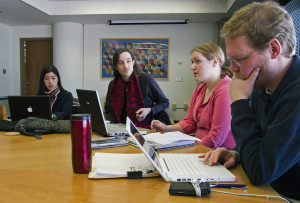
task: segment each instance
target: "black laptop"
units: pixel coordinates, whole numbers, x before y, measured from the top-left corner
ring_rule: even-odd
[[[50,100],[49,96],[43,95],[37,95],[35,96],[8,96],[8,100],[11,118],[12,121],[18,121],[25,118],[31,117],[35,117],[52,120],[50,101]]]
[[[122,123],[108,123],[105,119],[97,91],[95,90],[76,89],[77,94],[80,105],[81,110],[84,114],[85,113],[91,114],[91,119],[93,131],[95,131],[100,134],[106,136],[123,136],[127,134],[126,127],[126,125]]]

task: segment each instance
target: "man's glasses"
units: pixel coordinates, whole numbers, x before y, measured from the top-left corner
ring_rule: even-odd
[[[241,63],[246,59],[247,59],[247,57],[251,55],[255,50],[252,51],[244,57],[242,58],[234,59],[233,57],[232,59],[229,57],[227,57],[227,59],[230,63],[234,63],[236,66],[240,67]]]

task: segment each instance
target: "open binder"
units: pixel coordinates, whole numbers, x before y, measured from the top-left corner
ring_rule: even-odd
[[[155,169],[155,168],[146,157],[143,153],[132,154],[110,153],[95,153],[92,160],[92,168],[90,173],[88,177],[91,179],[117,178],[136,178],[149,177],[158,176],[159,174]]]
[[[173,132],[159,133],[161,132],[156,133],[152,133],[144,135],[144,137],[149,143],[156,151],[170,149],[174,148],[183,147],[194,145],[196,144],[196,141],[201,142],[201,140],[200,139],[193,136],[188,135],[178,131],[171,131]],[[130,138],[127,138],[127,142],[132,145],[136,146],[135,142]]]

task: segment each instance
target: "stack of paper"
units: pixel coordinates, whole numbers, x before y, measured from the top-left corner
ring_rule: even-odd
[[[193,136],[188,135],[180,132],[178,131],[174,131],[176,132],[158,133],[152,133],[145,135],[144,136],[145,139],[153,146],[155,150],[161,150],[173,148],[188,146],[196,144],[195,143],[195,141],[201,141],[200,139]]]
[[[143,177],[151,177],[159,175],[155,170],[154,166],[151,163],[146,157],[143,153],[135,154],[131,154],[109,153],[95,153],[93,157],[92,168],[91,172],[89,174],[89,178],[93,179],[106,178],[114,178],[127,177],[127,171],[142,171]]]
[[[128,145],[126,141],[124,139],[116,137],[108,137],[110,138],[105,138],[93,139],[91,142],[91,148],[94,149],[99,149],[113,147],[124,146]]]

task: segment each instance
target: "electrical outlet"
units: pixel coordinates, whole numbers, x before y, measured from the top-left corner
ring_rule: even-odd
[[[183,107],[184,110],[188,110],[188,104],[185,103]]]
[[[172,110],[176,110],[177,106],[174,102],[172,105]]]

